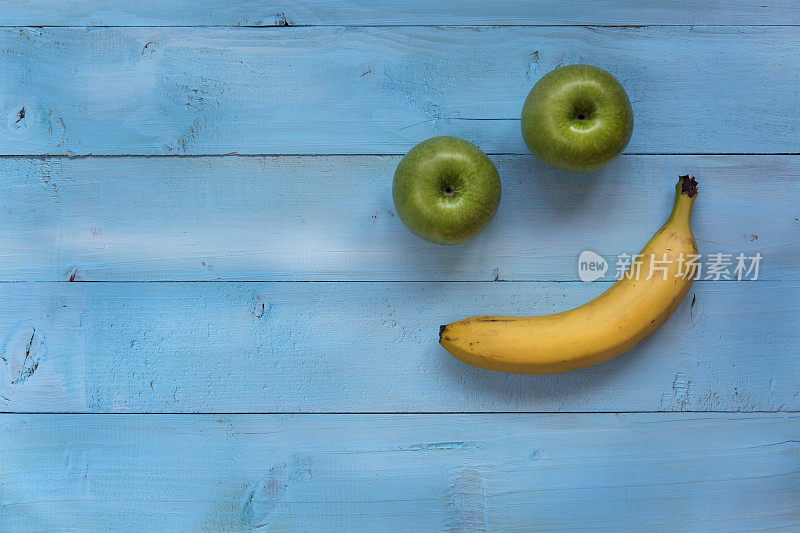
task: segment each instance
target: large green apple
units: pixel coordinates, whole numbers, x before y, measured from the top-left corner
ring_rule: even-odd
[[[481,150],[471,143],[460,138],[443,136],[431,138],[422,142],[413,148],[402,158],[395,171],[392,191],[395,208],[400,218],[410,231],[419,237],[438,244],[449,245],[461,243],[479,234],[486,226],[497,211],[501,194],[500,178],[494,164]]]
[[[549,165],[558,169],[575,172],[589,172],[603,167],[620,154],[628,144],[633,130],[633,113],[627,93],[618,81],[608,72],[597,67],[586,65],[570,65],[553,70],[540,79],[529,93],[523,107],[521,121],[523,138],[530,151],[538,158]]]

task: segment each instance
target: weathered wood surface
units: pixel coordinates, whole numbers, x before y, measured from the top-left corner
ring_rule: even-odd
[[[553,171],[530,156],[493,156],[503,180],[503,199],[497,216],[485,233],[465,246],[439,247],[412,236],[395,214],[391,196],[391,181],[399,156],[337,156],[331,157],[121,158],[3,158],[0,166],[0,281],[116,280],[292,280],[477,281],[498,280],[577,281],[577,258],[587,248],[609,257],[608,277],[616,275],[616,254],[636,254],[665,219],[672,205],[677,174],[692,173],[698,177],[701,189],[694,216],[695,233],[702,253],[762,255],[759,279],[798,280],[800,257],[800,160],[792,156],[624,156],[605,169],[588,176]]]
[[[800,290],[799,282],[697,282],[675,315],[658,331],[629,353],[602,365],[561,375],[517,376],[477,369],[458,361],[438,345],[438,325],[476,314],[540,314],[562,310],[589,300],[607,288],[607,283],[20,283],[0,283],[0,343],[0,409],[6,411],[145,412],[353,412],[628,411],[800,411],[800,349],[797,342]]]
[[[447,134],[468,138],[489,153],[527,153],[519,131],[520,109],[528,90],[543,74],[562,64],[589,63],[604,67],[617,76],[630,95],[637,120],[628,153],[800,153],[800,100],[798,94],[800,35],[796,27],[711,27],[392,27],[216,28],[0,28],[0,154],[272,154],[403,153],[426,137]]]
[[[268,531],[800,531],[799,245],[800,62],[800,4],[793,1],[637,2],[447,1],[150,2],[0,2],[0,412],[0,531]],[[700,281],[667,324],[630,353],[594,368],[557,376],[511,376],[475,369],[453,359],[436,342],[437,324],[477,313],[545,313],[583,303],[608,285],[576,282],[576,256],[586,248],[608,256],[637,250],[665,219],[676,174],[696,173],[702,182],[694,226],[702,253],[764,254],[759,282]],[[540,77],[560,64],[594,63],[615,73],[631,95],[637,126],[627,154],[602,172],[577,177],[549,170],[527,155],[517,122],[523,98]],[[399,155],[424,138],[441,134],[464,136],[492,155],[503,177],[504,197],[498,217],[482,236],[466,246],[443,249],[411,237],[393,213],[389,185]],[[227,154],[307,154],[271,157],[215,157]],[[604,414],[597,411],[666,411],[661,413]],[[37,157],[48,154],[138,157]],[[689,414],[676,411],[749,412]]]
[[[68,3],[56,0],[25,1],[13,0],[0,0],[3,25],[128,26],[199,26],[218,25],[251,26],[324,25],[566,25],[574,24],[611,25],[629,24],[638,25],[686,24],[699,25],[752,24],[774,24],[783,25],[800,23],[800,7],[792,0],[763,1],[759,0],[730,0],[686,3],[678,0],[645,0],[636,2],[635,6],[624,0],[593,2],[586,0],[566,2],[555,2],[544,0],[467,0],[456,2],[445,0],[430,0],[423,2],[410,2],[406,0],[303,0],[292,2],[276,2],[253,0],[217,2],[206,0],[142,1],[132,2],[125,0],[96,0]]]
[[[713,532],[796,531],[800,526],[800,420],[797,415],[718,415],[675,414],[569,415],[218,416],[85,416],[10,415],[0,418],[0,513],[5,531],[140,531],[144,523],[151,530],[176,532],[217,531],[436,532],[441,531],[696,531]]]

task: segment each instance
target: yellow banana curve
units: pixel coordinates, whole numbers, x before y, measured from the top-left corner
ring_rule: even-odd
[[[570,310],[554,314],[528,317],[502,316],[477,316],[440,326],[439,343],[455,357],[474,366],[498,371],[525,374],[544,374],[566,372],[602,363],[627,351],[659,328],[676,309],[689,291],[696,273],[697,245],[691,229],[691,211],[697,195],[697,183],[693,177],[681,176],[676,188],[676,199],[669,219],[645,246],[626,274],[601,295],[585,304]]]

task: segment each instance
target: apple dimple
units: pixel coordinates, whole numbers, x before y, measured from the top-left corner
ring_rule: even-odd
[[[594,117],[596,111],[596,107],[592,102],[584,101],[581,99],[573,105],[572,112],[572,118],[578,121],[583,122],[587,121]]]
[[[445,169],[440,173],[436,179],[438,183],[438,188],[442,197],[449,200],[454,200],[458,193],[462,188],[464,184],[464,180],[459,177],[452,169]]]

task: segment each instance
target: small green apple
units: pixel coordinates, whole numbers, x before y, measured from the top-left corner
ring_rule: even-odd
[[[479,234],[488,224],[496,212],[500,201],[501,187],[499,175],[492,161],[477,147],[468,141],[455,137],[442,136],[428,139],[415,146],[402,158],[395,171],[392,190],[394,204],[399,217],[411,232],[421,238],[438,244],[449,245],[461,243]]]
[[[549,165],[558,169],[574,172],[589,172],[605,166],[625,149],[631,137],[633,129],[633,112],[627,93],[619,82],[608,71],[589,65],[570,65],[553,70],[540,79],[527,96],[523,107],[521,121],[523,138],[530,151],[538,158]]]

